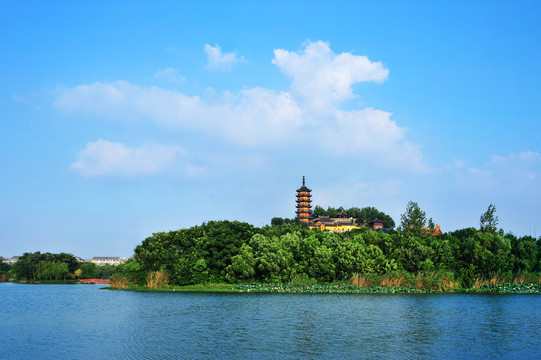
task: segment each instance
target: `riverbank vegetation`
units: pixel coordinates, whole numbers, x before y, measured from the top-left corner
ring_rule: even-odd
[[[9,281],[10,277],[10,274],[12,267],[10,264],[2,262],[0,262],[0,282],[5,282]]]
[[[528,236],[519,237],[497,229],[498,219],[493,205],[481,216],[479,229],[467,228],[434,236],[432,219],[426,220],[426,216],[416,203],[410,202],[401,218],[401,225],[393,231],[394,221],[385,220],[391,225],[386,233],[365,227],[342,233],[313,230],[295,220],[272,218],[271,225],[258,228],[245,222],[231,221],[211,221],[189,228],[153,234],[136,247],[133,255],[124,265],[99,267],[91,263],[79,263],[71,254],[25,253],[6,274],[13,276],[17,281],[31,282],[62,281],[89,278],[110,278],[110,288],[167,291],[257,291],[273,292],[274,288],[300,292],[328,290],[350,292],[366,292],[370,289],[377,292],[447,292],[460,291],[541,292],[541,240]],[[366,224],[369,215],[384,219],[387,215],[373,208],[353,209],[358,218],[358,223]],[[329,208],[327,214],[341,210]]]
[[[534,284],[533,290],[540,288],[541,241],[528,236],[518,237],[502,230],[496,231],[497,218],[491,208],[482,216],[480,229],[468,228],[434,236],[424,214],[415,203],[409,203],[398,230],[386,233],[363,228],[343,233],[334,233],[310,230],[305,225],[292,221],[274,221],[274,225],[258,228],[246,223],[235,221],[210,221],[191,228],[153,234],[136,247],[133,257],[126,263],[117,267],[110,286],[117,287],[146,286],[150,288],[163,288],[202,284],[226,283],[231,284],[271,284],[302,288],[309,286],[346,286],[372,288],[416,289],[420,291],[448,291],[494,289],[497,284],[520,288]],[[162,281],[156,281],[159,272]]]
[[[46,283],[77,283],[79,279],[107,279],[113,275],[115,267],[111,265],[98,266],[90,262],[80,262],[72,254],[62,253],[57,254],[49,253],[33,252],[35,253],[25,253],[19,257],[16,263],[4,272],[0,272],[1,279],[4,281],[14,280],[19,282]]]

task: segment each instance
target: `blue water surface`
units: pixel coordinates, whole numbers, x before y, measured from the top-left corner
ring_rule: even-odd
[[[33,285],[0,283],[0,358],[7,359],[379,359],[541,359],[541,295],[404,294],[255,294],[144,293],[100,290],[101,285]]]

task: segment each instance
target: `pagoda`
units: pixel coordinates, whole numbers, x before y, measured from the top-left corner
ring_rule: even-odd
[[[312,214],[311,207],[311,189],[307,188],[305,184],[305,177],[303,174],[303,182],[302,187],[296,190],[297,192],[296,208],[297,208],[296,214],[300,222],[307,223],[311,223],[311,212]]]

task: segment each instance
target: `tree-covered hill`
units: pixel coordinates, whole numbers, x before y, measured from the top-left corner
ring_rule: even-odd
[[[344,233],[334,233],[309,230],[301,224],[293,222],[284,222],[278,225],[258,228],[246,223],[235,221],[210,221],[199,226],[174,231],[155,233],[136,247],[134,257],[119,269],[124,275],[143,286],[147,272],[162,271],[169,275],[171,284],[183,285],[202,283],[274,282],[287,283],[301,279],[320,282],[349,281],[355,274],[400,274],[407,275],[440,273],[469,288],[477,280],[498,276],[510,279],[520,275],[539,278],[541,254],[541,241],[528,236],[518,238],[512,234],[468,228],[434,237],[425,232],[398,231],[389,234],[364,228]]]

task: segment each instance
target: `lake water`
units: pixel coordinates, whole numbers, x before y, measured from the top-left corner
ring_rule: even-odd
[[[370,295],[346,294],[208,294],[186,293],[142,293],[100,290],[100,285],[31,285],[0,283],[0,358],[5,359],[316,359],[435,359],[541,359],[541,295],[482,295],[460,294],[413,295],[395,294]]]

